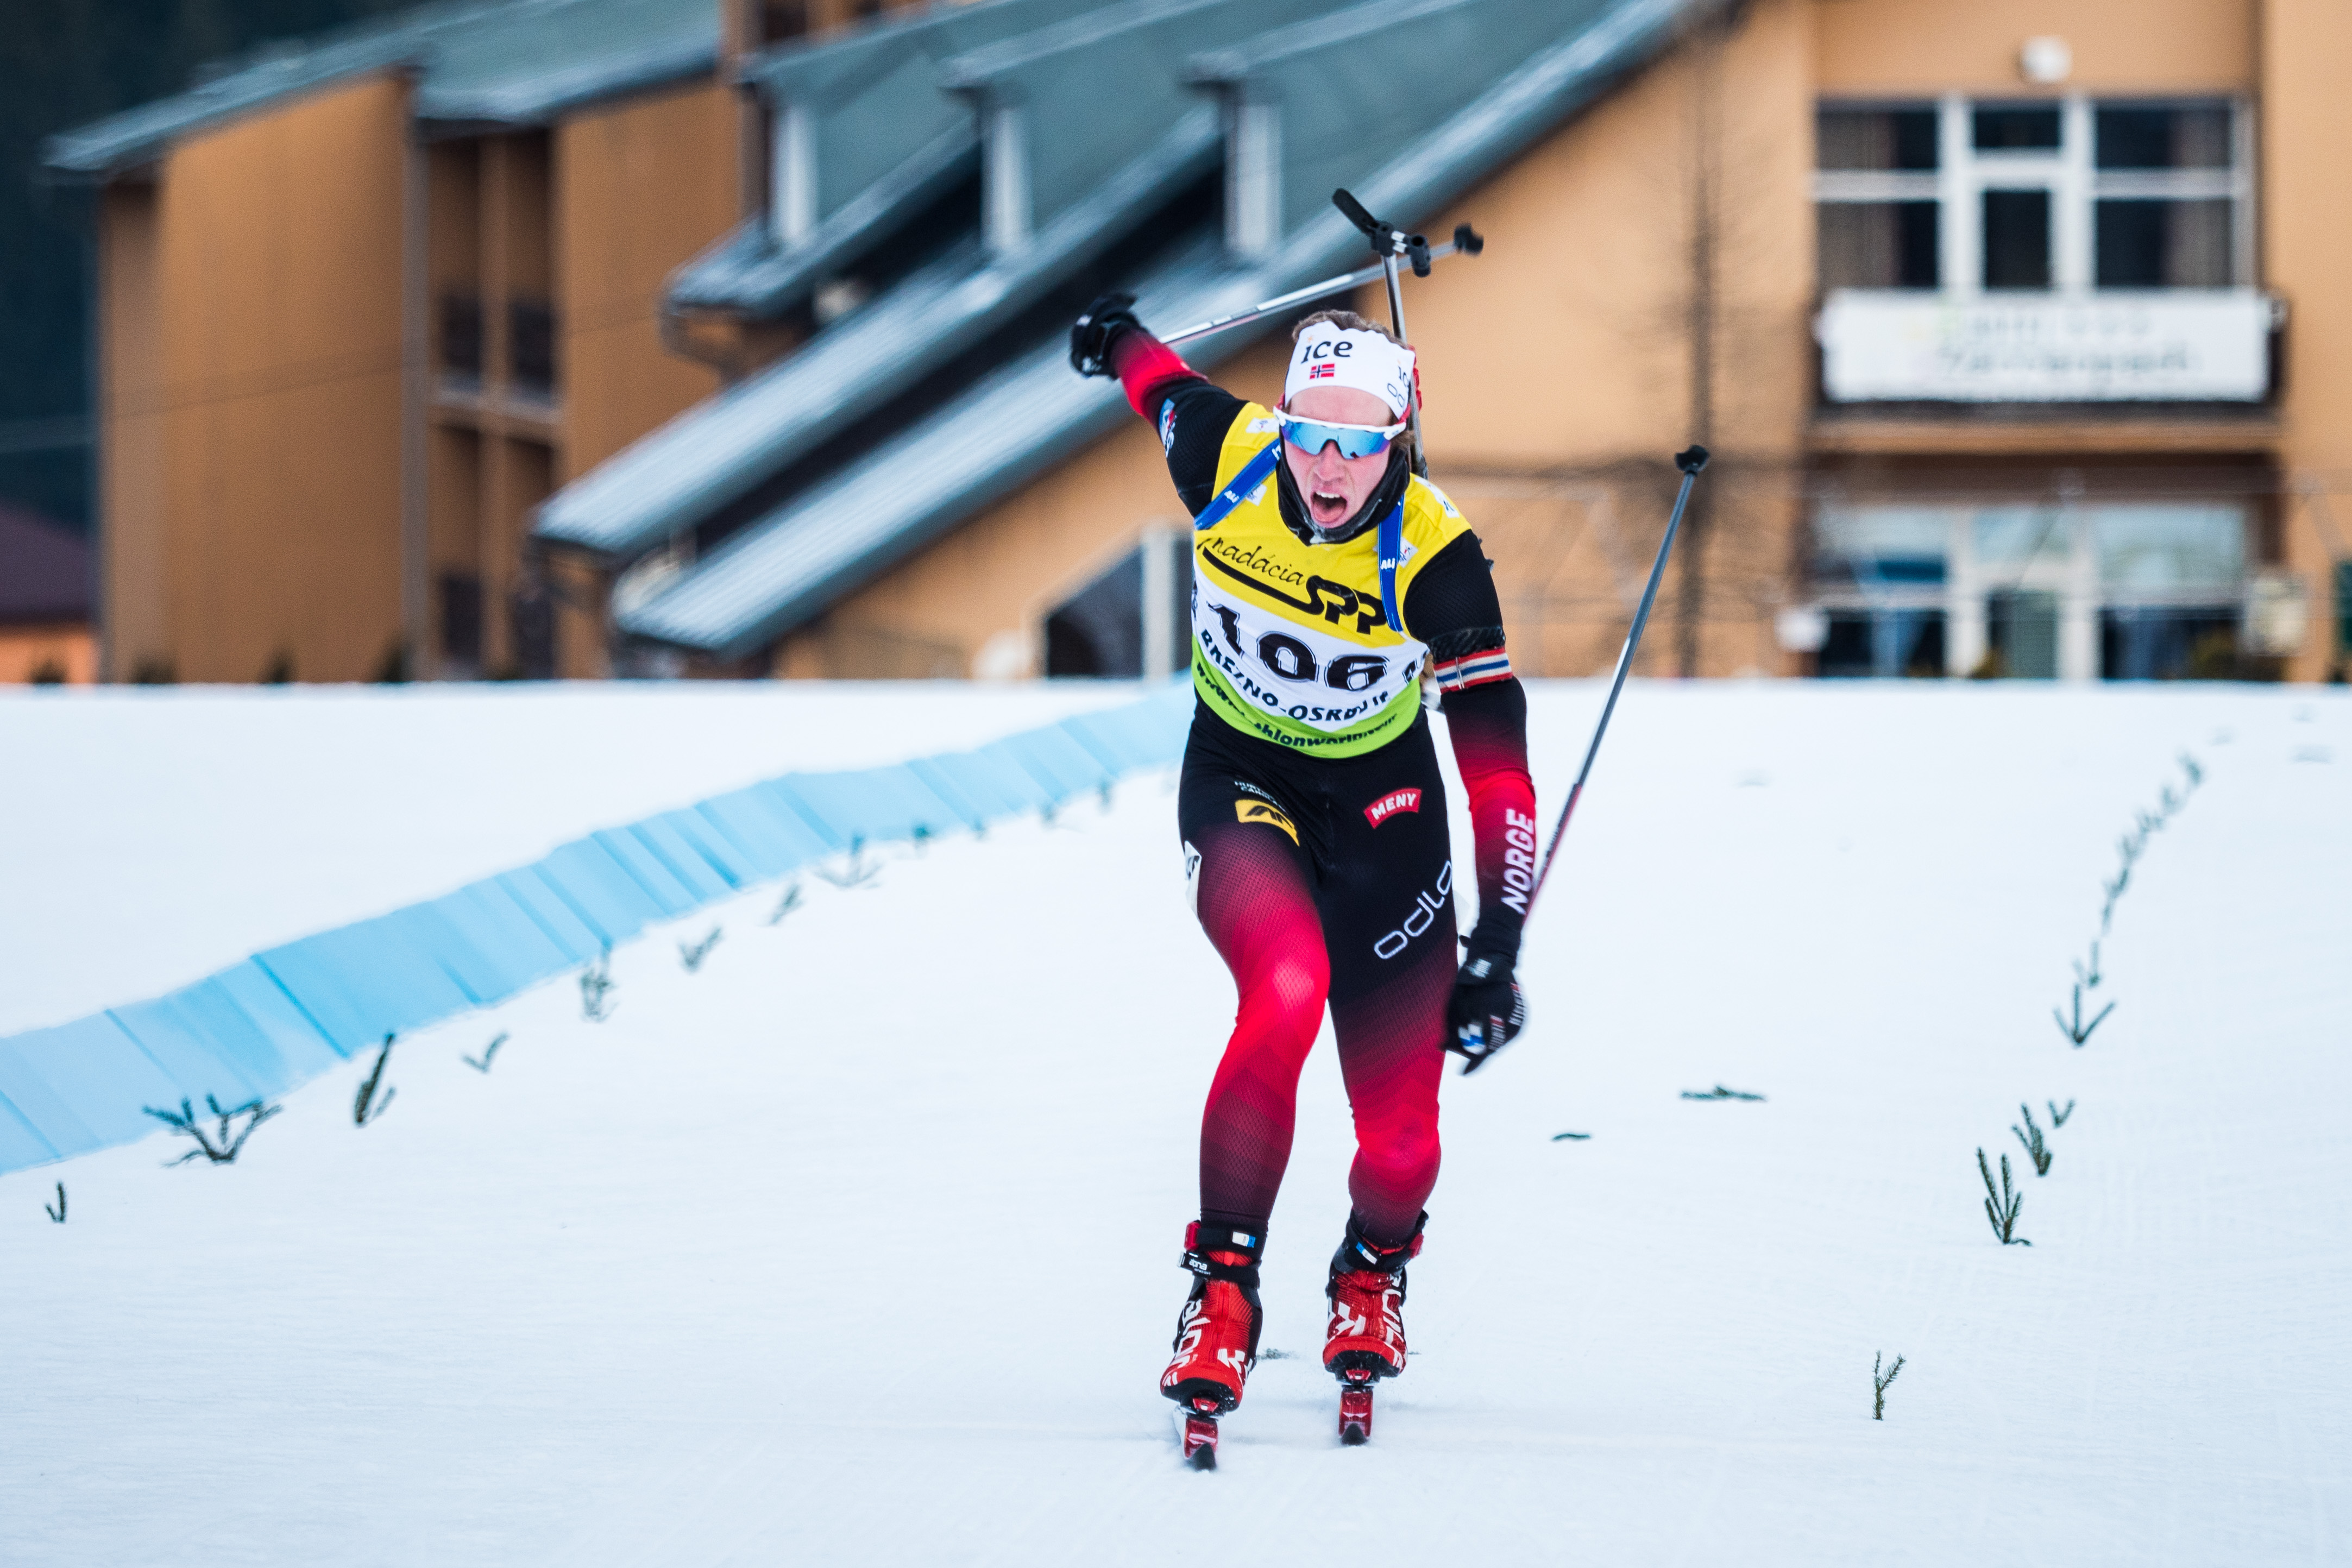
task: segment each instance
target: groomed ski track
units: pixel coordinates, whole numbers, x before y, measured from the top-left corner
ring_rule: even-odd
[[[613,1017],[587,1022],[569,977],[401,1040],[383,1120],[352,1125],[362,1059],[291,1092],[234,1166],[167,1168],[168,1135],[0,1178],[0,1559],[14,1563],[999,1563],[1394,1562],[2324,1563],[2352,1554],[2352,966],[2346,963],[2352,707],[2340,692],[1634,685],[1529,936],[1530,1034],[1486,1073],[1445,1083],[1446,1165],[1411,1292],[1412,1372],[1383,1388],[1373,1444],[1343,1450],[1315,1353],[1351,1134],[1328,1041],[1307,1065],[1297,1144],[1265,1270],[1268,1347],[1211,1476],[1183,1470],[1155,1377],[1180,1300],[1200,1100],[1231,1017],[1231,985],[1186,911],[1168,776],[1131,778],[1110,800],[890,853],[868,886],[802,879],[803,902],[773,925],[774,884],[647,934],[614,954]],[[255,947],[499,869],[562,838],[791,768],[875,764],[982,741],[1132,691],[417,694],[393,717],[373,694],[249,695],[0,698],[11,779],[3,1027],[28,1027],[175,985]],[[2136,812],[2182,789],[2185,751],[2205,777],[2137,860],[2099,954],[2108,1019],[2078,1051],[2055,1027]],[[1547,815],[1581,752],[1601,684],[1535,687],[1536,772]],[[2016,1169],[2027,1248],[1997,1245],[1982,1215],[1975,1149]],[[254,864],[223,832],[292,813],[317,846],[310,863]],[[2009,1126],[2048,1100],[2076,1105],[2037,1179]],[[1874,1424],[1868,1371],[1875,1352],[1908,1358]],[[677,950],[717,925],[726,935],[694,975]],[[1763,1102],[1684,1100],[1721,1083]],[[463,1062],[505,1031],[491,1072]]]

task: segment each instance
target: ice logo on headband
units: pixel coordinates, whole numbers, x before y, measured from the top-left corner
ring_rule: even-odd
[[[1403,418],[1412,401],[1413,353],[1378,331],[1341,328],[1335,323],[1318,322],[1301,334],[1286,379],[1285,402],[1306,388],[1322,385],[1346,386],[1381,398],[1394,417]]]

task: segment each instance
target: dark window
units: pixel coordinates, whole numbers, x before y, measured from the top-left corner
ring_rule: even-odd
[[[2046,289],[2051,286],[2051,196],[2046,190],[2013,191],[1988,190],[1982,195],[1983,287],[1989,289]]]
[[[1943,555],[1883,553],[1879,554],[1829,554],[1815,558],[1811,573],[1816,581],[1827,584],[1855,584],[1866,588],[1883,586],[1931,586],[1945,583],[1948,575],[1947,561]]]
[[[553,679],[557,663],[555,603],[550,591],[537,580],[526,580],[510,594],[509,623],[515,674],[527,681]]]
[[[442,296],[439,313],[439,348],[441,366],[447,371],[478,380],[483,371],[483,323],[481,301],[476,296],[452,293]]]
[[[2054,152],[2061,146],[2061,115],[2056,107],[1977,108],[1972,114],[1972,145],[1977,152]]]
[[[771,44],[803,37],[809,31],[809,7],[806,0],[756,0],[756,18],[760,44]]]
[[[2040,591],[1998,591],[1988,595],[1989,674],[2012,678],[2053,679],[2056,678],[2059,603],[2056,594]]]
[[[1940,279],[1935,264],[1940,211],[1935,203],[1822,203],[1817,211],[1821,232],[1821,287],[1824,289],[1933,289]]]
[[[1817,207],[1820,277],[1822,290],[1841,287],[1933,289],[1939,286],[1938,256],[1939,207],[1934,200],[1883,203],[1822,203]]]
[[[1874,611],[1842,610],[1829,612],[1827,634],[1816,660],[1816,674],[1824,678],[1937,678],[1945,675],[1945,612],[1938,609]]]
[[[1045,674],[1049,676],[1139,677],[1142,673],[1142,610],[1143,560],[1140,549],[1134,551],[1048,615],[1045,624]]]
[[[1822,109],[1817,113],[1817,149],[1819,169],[1839,171],[1931,172],[1939,166],[1936,110],[1925,108],[1909,110]]]
[[[2102,674],[2111,680],[2237,679],[2238,622],[2234,608],[2208,606],[2118,606],[2101,612]]]
[[[2223,287],[2231,283],[2231,204],[2227,200],[2106,199],[2095,203],[2095,283],[2102,288],[2163,287]]]
[[[478,669],[482,653],[483,628],[483,590],[479,577],[464,573],[446,573],[441,577],[441,651],[446,661],[466,666],[468,672]]]
[[[517,300],[509,304],[509,361],[512,380],[520,389],[542,395],[551,395],[555,383],[555,326],[553,309],[546,301]]]
[[[2102,107],[2095,110],[2095,162],[2099,168],[2122,170],[2223,169],[2231,163],[2230,111],[2225,105],[2199,105],[2158,108]]]

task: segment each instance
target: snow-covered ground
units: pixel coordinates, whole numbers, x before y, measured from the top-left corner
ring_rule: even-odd
[[[1529,940],[1533,1031],[1477,1081],[1446,1081],[1447,1160],[1408,1311],[1417,1358],[1383,1393],[1373,1446],[1342,1450],[1315,1353],[1351,1134],[1331,1054],[1317,1052],[1265,1273],[1268,1347],[1211,1477],[1181,1470],[1155,1381],[1181,1297],[1200,1103],[1231,1015],[1230,982],[1185,912],[1167,778],[1132,779],[1111,802],[897,854],[867,888],[811,881],[778,925],[772,887],[621,949],[610,1021],[589,1023],[568,980],[403,1040],[384,1076],[399,1097],[379,1123],[352,1125],[360,1062],[290,1095],[234,1166],[166,1168],[168,1136],[0,1180],[0,1560],[12,1563],[2340,1563],[2352,1553],[2352,964],[2351,702],[2336,691],[1641,685],[1631,690]],[[865,693],[497,694],[498,733],[366,697],[307,695],[261,721],[222,697],[0,706],[9,747],[16,838],[110,846],[110,861],[9,843],[1,1029],[145,994],[262,943],[440,890],[577,831],[775,772],[944,750],[1120,693]],[[2187,751],[2205,779],[2139,858],[2099,955],[2108,1019],[2078,1051],[2055,1029],[2135,812],[2181,789]],[[1538,785],[1556,804],[1601,693],[1581,682],[1535,693]],[[1982,1213],[1974,1150],[2011,1155],[2030,1248],[1997,1245]],[[293,819],[333,895],[218,846]],[[2075,1105],[2039,1179],[2009,1132],[2021,1102]],[[1908,1358],[1874,1424],[1869,1371],[1877,1352]],[[694,975],[676,944],[725,928]],[[782,739],[713,731],[775,717]],[[460,1060],[507,1033],[487,1075]],[[1765,1100],[1693,1103],[1717,1083]]]
[[[1136,695],[1133,685],[730,684],[137,689],[0,691],[0,1037],[166,992],[268,946],[439,894],[485,873],[530,862],[567,839],[792,770],[863,768],[960,748]]]

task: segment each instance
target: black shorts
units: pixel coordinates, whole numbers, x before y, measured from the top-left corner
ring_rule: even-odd
[[[1337,758],[1299,755],[1240,732],[1204,707],[1198,706],[1188,740],[1179,792],[1179,819],[1192,877],[1202,874],[1201,856],[1233,826],[1260,827],[1286,840],[1313,893],[1327,944],[1334,1010],[1430,961],[1433,950],[1450,966],[1456,956],[1452,857],[1444,784],[1425,713],[1403,735],[1368,755]]]

